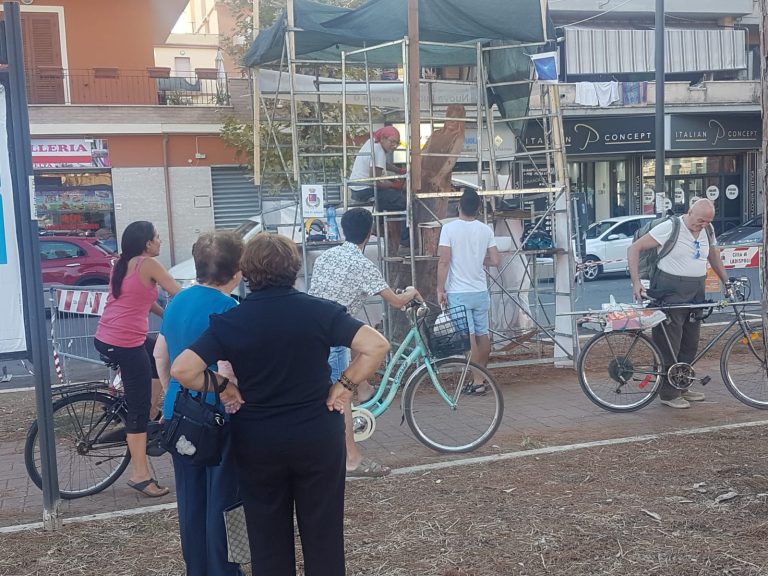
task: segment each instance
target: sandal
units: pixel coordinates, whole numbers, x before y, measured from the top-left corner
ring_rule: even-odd
[[[373,478],[382,477],[390,474],[391,470],[390,468],[379,463],[367,457],[363,457],[363,458],[358,466],[352,470],[347,470],[346,473],[347,477],[364,477]]]
[[[486,383],[476,384],[473,382],[469,382],[464,386],[462,390],[462,394],[467,395],[483,396],[487,394],[489,386]]]
[[[149,479],[141,482],[136,482],[128,481],[126,485],[140,492],[144,495],[152,498],[161,497],[169,493],[169,487],[161,487],[153,477]],[[154,486],[157,490],[149,490],[149,486]]]

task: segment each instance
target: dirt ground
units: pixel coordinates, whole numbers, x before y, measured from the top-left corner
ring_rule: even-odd
[[[350,483],[347,488],[346,538],[348,574],[355,576],[472,576],[548,574],[589,575],[755,575],[763,573],[768,562],[768,550],[764,545],[768,531],[768,428],[757,427],[550,454],[528,453],[526,457],[490,464],[466,466]],[[25,576],[54,574],[167,575],[183,574],[175,512],[165,512],[68,526],[55,534],[32,531],[0,535],[3,552],[0,564],[1,575]]]

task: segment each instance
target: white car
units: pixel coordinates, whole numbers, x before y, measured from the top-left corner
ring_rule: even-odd
[[[196,283],[196,270],[193,257],[177,264],[169,269],[169,273],[180,285],[183,289]],[[250,218],[236,228],[234,232],[241,236],[245,243],[253,236],[263,230],[260,217],[255,216]],[[238,288],[235,288],[234,293],[238,293]]]
[[[635,215],[605,219],[589,226],[586,233],[586,248],[582,260],[582,264],[592,263],[593,265],[583,268],[583,276],[585,281],[593,281],[606,272],[628,272],[627,255],[627,250],[633,241],[634,233],[645,224],[655,219],[657,215]]]

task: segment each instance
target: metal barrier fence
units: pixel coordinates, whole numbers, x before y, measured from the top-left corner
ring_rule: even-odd
[[[89,364],[89,379],[109,379],[110,375],[109,367],[105,366],[93,344],[93,340],[98,322],[107,300],[107,286],[98,286],[83,288],[68,286],[53,286],[49,292],[49,302],[52,346],[55,372],[60,383],[69,383]]]
[[[54,365],[59,383],[68,384],[74,381],[95,380],[109,381],[112,376],[110,370],[103,362],[93,343],[97,325],[106,305],[108,290],[107,286],[74,287],[70,286],[52,286],[49,291],[49,304],[51,328],[51,335]]]

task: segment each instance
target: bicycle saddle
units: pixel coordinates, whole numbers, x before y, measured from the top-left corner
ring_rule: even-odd
[[[114,370],[118,370],[119,368],[119,363],[111,358],[105,355],[100,353],[100,359],[105,365]]]

